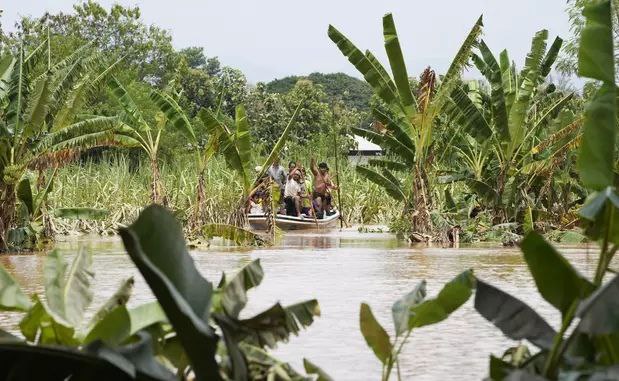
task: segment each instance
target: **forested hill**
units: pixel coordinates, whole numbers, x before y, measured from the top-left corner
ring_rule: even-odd
[[[322,86],[329,98],[339,97],[349,107],[354,107],[361,111],[365,111],[369,110],[369,102],[372,95],[372,88],[364,81],[343,73],[335,73],[325,74],[316,72],[306,76],[289,76],[279,79],[275,79],[267,84],[267,90],[272,93],[286,93],[291,90],[299,79],[308,79],[314,83]]]

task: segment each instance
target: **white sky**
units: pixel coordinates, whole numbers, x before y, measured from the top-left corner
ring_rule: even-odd
[[[108,6],[113,3],[141,6],[143,20],[148,24],[154,24],[171,31],[175,47],[202,46],[208,56],[218,56],[223,64],[239,68],[246,74],[250,82],[265,81],[289,75],[301,75],[313,72],[343,72],[359,77],[358,73],[327,37],[327,27],[331,23],[351,39],[361,49],[370,48],[386,65],[382,37],[382,15],[387,12],[393,12],[410,75],[417,76],[428,64],[440,72],[444,71],[467,33],[480,14],[484,15],[484,38],[495,54],[507,47],[511,57],[521,65],[528,50],[531,38],[536,31],[544,28],[549,30],[551,41],[557,35],[569,38],[569,23],[565,12],[566,0],[454,0],[436,1],[404,0],[317,0],[310,1],[278,0],[173,0],[111,1],[101,0],[101,4]],[[4,9],[2,20],[4,28],[10,30],[20,15],[41,15],[46,11],[71,10],[74,0],[0,0],[0,9]]]

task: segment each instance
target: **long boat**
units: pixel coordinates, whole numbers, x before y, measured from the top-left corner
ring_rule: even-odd
[[[300,217],[278,214],[275,218],[276,225],[283,230],[288,230],[331,229],[336,227],[340,215],[339,211],[335,210],[335,213],[322,219],[315,219],[312,217]],[[265,214],[248,214],[248,220],[252,229],[257,230],[266,230],[267,225]]]

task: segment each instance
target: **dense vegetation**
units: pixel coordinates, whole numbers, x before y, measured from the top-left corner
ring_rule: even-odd
[[[426,299],[425,280],[392,306],[395,337],[390,337],[365,302],[359,310],[360,333],[383,366],[382,379],[400,378],[398,357],[414,330],[445,320],[474,294],[476,310],[509,338],[522,341],[500,357],[490,357],[488,376],[493,380],[615,379],[619,360],[619,276],[610,265],[619,247],[619,195],[616,190],[617,126],[615,30],[618,14],[614,0],[597,0],[584,4],[583,18],[577,17],[577,54],[568,49],[564,61],[574,60],[579,76],[593,80],[585,99],[550,82],[549,75],[564,42],[558,37],[547,47],[548,33],[542,30],[534,36],[522,70],[515,67],[505,50],[496,57],[481,39],[482,19],[475,21],[448,71],[441,77],[428,67],[416,82],[408,76],[392,15],[383,18],[385,44],[391,75],[370,52],[363,52],[334,27],[329,27],[329,36],[373,89],[371,128],[353,123],[365,117],[342,99],[329,99],[322,87],[304,78],[284,93],[271,93],[263,83],[249,90],[240,71],[220,66],[196,47],[175,52],[165,31],[139,23],[139,9],[114,6],[109,12],[91,1],[75,8],[75,14],[47,15],[40,20],[24,19],[15,34],[2,35],[0,66],[0,234],[2,249],[34,247],[72,220],[103,231],[116,229],[115,223],[133,222],[118,229],[127,253],[157,300],[131,309],[126,306],[134,282],[130,278],[86,321],[84,312],[93,300],[90,252],[78,251],[70,267],[56,250],[46,256],[44,295],[27,296],[7,271],[0,267],[0,310],[23,313],[18,336],[0,329],[1,377],[33,379],[204,380],[331,380],[319,367],[304,359],[306,377],[270,355],[268,350],[311,324],[321,311],[315,299],[284,307],[278,303],[254,317],[240,318],[249,290],[259,285],[264,275],[258,260],[248,264],[233,275],[224,274],[216,287],[201,275],[188,252],[183,230],[192,235],[220,234],[232,238],[245,234],[242,207],[255,182],[294,135],[294,154],[315,151],[307,142],[355,132],[383,146],[388,156],[340,173],[340,181],[350,188],[349,220],[373,220],[382,205],[383,193],[402,203],[385,213],[417,239],[439,238],[442,227],[460,224],[472,234],[497,225],[524,236],[519,245],[540,295],[562,315],[557,331],[523,301],[496,288],[466,270],[444,285],[436,297]],[[580,226],[583,236],[600,246],[593,280],[582,276],[540,233]],[[486,81],[462,81],[461,71],[471,60]],[[334,149],[346,150],[347,140]],[[176,215],[157,203],[172,207]],[[535,354],[523,340],[537,348]]]
[[[579,224],[575,212],[587,195],[573,166],[581,132],[583,108],[595,85],[589,85],[582,94],[553,82],[550,75],[558,56],[564,68],[574,61],[573,39],[563,51],[563,40],[557,37],[549,44],[547,31],[535,34],[523,68],[517,68],[505,50],[496,56],[483,41],[483,20],[474,23],[446,73],[437,75],[430,67],[417,77],[406,71],[393,16],[384,16],[385,49],[389,60],[390,74],[370,51],[364,53],[334,27],[329,28],[329,36],[362,74],[365,81],[341,73],[292,76],[265,83],[249,84],[240,70],[222,65],[216,57],[208,57],[200,46],[174,50],[169,32],[141,21],[139,8],[114,5],[109,10],[90,0],[75,6],[73,12],[21,18],[12,32],[0,35],[3,121],[7,143],[21,144],[14,128],[31,124],[19,150],[6,146],[1,187],[3,248],[32,248],[57,234],[77,230],[112,231],[121,224],[129,224],[146,202],[142,192],[149,194],[148,200],[169,206],[184,220],[189,233],[199,235],[204,223],[231,223],[243,228],[243,218],[224,218],[239,213],[256,165],[264,163],[282,134],[288,139],[276,150],[282,158],[308,164],[311,155],[332,162],[336,153],[342,158],[353,145],[352,134],[360,135],[382,146],[387,155],[360,167],[344,163],[338,179],[344,189],[343,216],[348,224],[384,224],[416,241],[446,241],[455,227],[464,241],[493,239],[514,242],[533,229],[559,240]],[[246,117],[249,143],[241,141],[234,120],[240,109]],[[75,183],[77,169],[87,170],[96,183],[85,188]],[[482,73],[484,80],[462,80],[462,70],[472,64]],[[229,179],[238,185],[233,195],[215,182]],[[231,143],[243,160],[241,167],[226,148]],[[114,197],[101,196],[99,189],[116,189]],[[574,16],[575,33],[582,29],[583,18]],[[246,173],[232,178],[226,168],[238,172],[235,165]],[[29,207],[28,195],[39,200],[37,206]],[[209,113],[225,128],[217,130]],[[338,147],[334,150],[334,136],[338,136]],[[570,233],[570,239],[585,239]]]

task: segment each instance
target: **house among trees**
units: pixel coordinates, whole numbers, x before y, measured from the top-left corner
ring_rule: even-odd
[[[368,160],[374,157],[383,155],[383,151],[381,147],[358,135],[354,135],[356,149],[349,149],[348,156],[349,162],[356,164],[364,164],[368,162]]]

